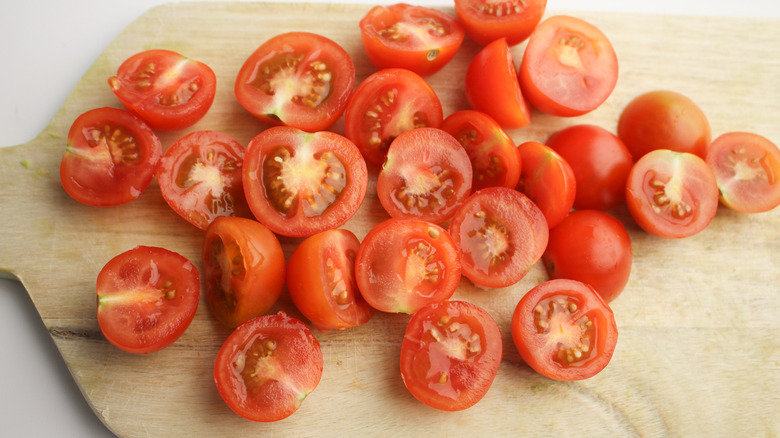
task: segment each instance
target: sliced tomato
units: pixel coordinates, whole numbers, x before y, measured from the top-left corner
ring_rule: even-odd
[[[554,279],[543,283],[533,288],[522,297],[515,309],[511,323],[512,338],[524,362],[540,374],[555,380],[568,381],[587,379],[601,372],[610,362],[616,346],[618,333],[612,310],[592,287],[576,280]]]
[[[463,25],[468,36],[477,43],[484,46],[500,38],[505,38],[510,46],[516,45],[527,39],[543,17],[547,5],[547,0],[509,0],[498,2],[491,0],[455,0],[454,4],[457,17]]]
[[[390,146],[386,160],[378,176],[377,183],[377,193],[381,204],[392,217],[421,219],[438,224],[450,218],[470,193],[472,182],[472,171],[469,158],[465,150],[453,136],[438,128],[418,128],[399,135]]]
[[[85,112],[76,119],[69,130],[66,150],[63,155],[60,166],[60,177],[64,190],[73,198],[82,203],[93,206],[115,206],[129,202],[139,197],[146,189],[153,179],[162,154],[161,143],[153,131],[142,121],[125,110],[107,107],[102,107]]]
[[[277,314],[261,316],[246,322],[231,333],[218,352],[214,366],[214,380],[219,393],[230,409],[244,418],[259,422],[274,422],[288,417],[298,410],[304,399],[320,384],[323,368],[323,357],[320,345],[309,328],[302,322],[281,312]]]
[[[452,218],[449,227],[449,232],[460,252],[463,275],[479,286],[494,288],[507,287],[520,281],[541,257],[547,244],[549,232],[545,218],[541,210],[526,196],[516,190],[503,187],[491,187],[476,192],[470,196]]]
[[[282,292],[285,280],[285,258],[280,244],[276,236],[267,228],[260,223],[250,219],[234,217],[217,217],[206,230],[202,251],[204,290],[206,300],[213,315],[228,328],[233,328],[253,318],[264,314],[275,304]]]
[[[359,24],[364,50],[369,59],[376,68],[401,68],[410,70],[422,76],[428,76],[442,69],[455,55],[460,47],[465,36],[464,28],[455,17],[436,9],[425,7],[399,3],[391,5],[374,6],[362,19]]]
[[[243,184],[248,203],[256,218],[276,233],[288,236],[302,237],[340,226],[352,217],[363,201],[367,188],[367,170],[365,162],[355,144],[343,136],[329,131],[310,133],[291,127],[273,127],[262,132],[250,141],[246,151],[243,173]]]
[[[381,223],[370,230],[361,244],[356,261],[356,278],[359,289],[364,298],[372,307],[383,312],[411,314],[428,304],[449,299],[455,291],[461,278],[461,268],[458,253],[452,239],[446,230],[434,224],[418,219],[402,219],[392,218]]]
[[[291,32],[278,35],[266,41],[248,57],[237,75],[234,91],[238,102],[254,116],[272,125],[285,125],[312,132],[324,130],[341,118],[354,86],[355,70],[351,57],[338,43],[321,35],[305,32]]]
[[[604,33],[594,25],[576,17],[558,15],[547,18],[540,23],[529,38],[520,67],[519,79],[523,94],[533,106],[542,111],[556,116],[569,117],[585,114],[597,108],[609,97],[616,85],[618,77],[618,60],[612,45]]]
[[[162,195],[165,200],[172,209],[186,220],[204,231],[216,217],[227,216],[252,217],[244,195],[242,180],[242,169],[244,157],[244,147],[227,134],[215,131],[197,131],[188,134],[175,141],[167,150],[161,160],[157,175]]]
[[[374,310],[363,298],[357,286],[355,275],[355,262],[361,241],[350,231],[345,229],[332,229],[314,235],[306,239],[298,245],[290,257],[287,267],[287,287],[294,304],[312,323],[319,331],[327,331],[335,329],[344,329],[364,324],[372,317]]]
[[[543,212],[548,224],[549,228],[555,227],[572,209],[576,195],[577,185],[574,173],[568,162],[556,152],[547,146],[537,142],[530,141],[522,144],[518,147],[522,166],[520,180],[517,188],[529,197]]]
[[[486,311],[471,303],[463,301],[445,301],[427,305],[413,314],[408,324],[401,348],[400,368],[403,382],[413,396],[427,405],[445,411],[457,411],[467,409],[481,400],[491,387],[502,359],[502,336],[496,323]]]
[[[389,147],[393,140],[402,133],[420,127],[439,127],[443,118],[442,106],[434,90],[420,75],[405,69],[390,68],[381,70],[367,77],[355,90],[345,111],[345,135],[357,145],[367,163],[378,167],[383,164]]]
[[[199,274],[196,266],[184,257],[167,249],[156,247],[138,246],[111,259],[101,270],[97,278],[97,320],[103,334],[110,343],[123,350],[131,353],[146,354],[161,350],[176,341],[187,329],[194,317],[199,302],[200,288]]]

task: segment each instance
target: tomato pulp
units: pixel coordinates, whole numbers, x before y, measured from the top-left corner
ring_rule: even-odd
[[[455,10],[459,20],[463,23],[466,32],[471,39],[477,43],[484,46],[500,38],[505,38],[510,46],[516,45],[527,39],[543,17],[547,5],[547,0],[512,0],[497,2],[490,0],[455,0]]]

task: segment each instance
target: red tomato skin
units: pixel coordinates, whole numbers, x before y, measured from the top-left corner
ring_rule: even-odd
[[[577,189],[576,179],[573,170],[566,160],[551,148],[541,143],[531,141],[521,144],[518,148],[522,165],[520,179],[517,189],[529,197],[541,210],[544,214],[549,228],[553,228],[563,220],[573,207]]]
[[[505,38],[509,46],[514,46],[526,40],[539,23],[546,9],[547,0],[518,1],[503,3],[494,5],[484,0],[455,0],[455,10],[458,18],[465,28],[466,34],[477,44],[484,46],[500,38]]]

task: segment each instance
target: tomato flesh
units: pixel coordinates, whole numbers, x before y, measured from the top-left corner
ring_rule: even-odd
[[[470,39],[483,46],[501,38],[505,38],[510,46],[516,45],[527,39],[543,17],[547,5],[547,0],[506,0],[502,1],[484,0],[455,0],[455,9],[458,19],[462,22],[466,32]]]

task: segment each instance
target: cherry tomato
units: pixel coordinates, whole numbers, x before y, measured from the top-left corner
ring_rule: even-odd
[[[108,84],[114,93],[127,110],[146,122],[152,129],[168,131],[180,130],[192,126],[206,114],[212,105],[216,91],[216,75],[209,66],[201,62],[193,60],[173,51],[156,49],[140,52],[130,57],[119,66],[116,76],[109,77]]]
[[[328,131],[309,133],[290,127],[273,127],[262,132],[250,141],[246,151],[243,173],[243,184],[248,203],[256,218],[277,234],[298,237],[309,236],[324,230],[339,227],[352,217],[363,201],[367,188],[367,170],[365,162],[356,146],[344,136]]]
[[[449,299],[455,291],[461,278],[461,265],[456,247],[447,231],[437,225],[418,219],[402,219],[392,218],[377,225],[368,232],[360,246],[356,260],[356,278],[359,289],[364,298],[372,307],[383,312],[411,314],[428,304]]]
[[[290,257],[287,267],[287,287],[295,305],[312,323],[319,331],[327,331],[335,329],[344,329],[361,325],[369,321],[374,311],[362,297],[358,289],[355,277],[355,262],[360,243],[358,239],[351,231],[343,229],[332,229],[314,235],[306,239],[298,245]]]
[[[709,146],[706,161],[713,171],[719,188],[721,202],[726,206],[737,211],[750,213],[765,212],[771,210],[780,205],[780,151],[777,146],[767,139],[757,134],[744,132],[730,132],[720,136]]]
[[[436,224],[448,220],[470,193],[472,182],[472,170],[468,155],[459,142],[447,132],[437,128],[418,128],[399,135],[390,146],[386,160],[378,176],[377,183],[377,193],[381,204],[392,217],[422,219]]]
[[[558,225],[550,231],[548,244],[542,259],[550,279],[564,278],[581,281],[592,286],[607,303],[615,299],[623,290],[629,279],[632,263],[632,247],[630,237],[622,222],[609,214],[596,210],[575,210]]]
[[[515,309],[511,323],[512,338],[523,360],[535,371],[551,379],[566,381],[587,379],[597,374],[606,367],[611,359],[616,346],[618,334],[612,310],[592,287],[576,280],[554,279],[536,286],[523,296]]]
[[[511,138],[491,116],[479,111],[463,110],[454,113],[445,118],[441,126],[442,129],[455,137],[465,149],[471,162],[473,173],[472,190],[476,191],[486,187],[499,186],[515,188],[518,182],[520,174],[520,163],[516,145]]]
[[[708,119],[700,107],[687,97],[679,93],[666,90],[658,90],[642,94],[633,99],[623,110],[619,119],[617,133],[636,161],[652,150],[663,149],[691,153],[702,158],[706,158],[706,152],[711,140],[711,131]]]
[[[408,324],[401,348],[400,368],[403,382],[413,396],[427,405],[445,411],[457,411],[467,409],[481,400],[492,385],[502,359],[502,336],[496,323],[486,311],[471,303],[463,301],[445,301],[427,305],[413,314]]]
[[[517,129],[527,126],[531,121],[531,110],[521,90],[514,61],[508,45],[506,39],[502,38],[489,43],[472,60],[467,69],[465,81],[465,92],[468,102],[472,109],[486,113],[496,120],[500,126],[506,129]]]
[[[128,112],[120,109],[105,107],[88,111],[78,117],[72,125],[68,134],[67,146],[60,164],[60,177],[64,190],[73,198],[82,203],[93,206],[115,206],[129,202],[139,197],[146,189],[153,179],[162,154],[161,143],[153,131],[143,122]]]
[[[359,24],[364,50],[372,64],[378,69],[391,68],[401,68],[410,70],[422,76],[428,76],[442,69],[455,55],[460,47],[465,36],[463,26],[452,16],[436,9],[398,3],[386,6],[375,6],[363,17]]]
[[[455,0],[455,10],[458,18],[463,25],[468,36],[477,43],[484,46],[500,38],[505,38],[509,46],[514,46],[527,39],[538,24],[545,12],[547,0],[512,0],[501,2],[496,2],[489,0]]]
[[[629,174],[626,187],[626,201],[630,213],[639,226],[646,231],[658,236],[672,238],[681,238],[691,236],[703,230],[711,221],[715,215],[718,205],[718,188],[714,174],[704,160],[693,154],[660,149],[649,152],[637,161]]]
[[[200,284],[197,268],[183,256],[163,248],[139,246],[111,259],[101,270],[97,278],[97,319],[101,330],[108,341],[120,349],[131,353],[146,354],[161,350],[176,341],[188,327],[194,317],[199,302]]]
[[[443,118],[442,106],[436,94],[429,84],[419,75],[409,70],[389,68],[373,73],[358,85],[345,111],[345,135],[357,145],[367,163],[376,166],[381,166],[385,159],[389,146],[396,137],[405,132],[420,127],[439,127]]]
[[[204,289],[206,300],[214,316],[228,328],[234,328],[250,319],[266,313],[276,302],[284,288],[285,274],[285,258],[280,244],[275,235],[260,223],[250,219],[234,217],[217,217],[206,230],[204,239],[202,256],[204,275]]]
[[[568,162],[552,149],[541,143],[531,141],[521,144],[518,148],[522,165],[520,180],[517,188],[529,197],[542,211],[547,221],[549,228],[555,227],[572,209],[576,195],[576,180],[572,169]]]
[[[519,80],[523,93],[531,104],[541,111],[557,116],[570,117],[585,114],[599,107],[609,96],[615,87],[618,76],[618,61],[612,45],[602,31],[592,24],[578,18],[562,15],[547,18],[539,24],[529,38],[520,67]]]
[[[237,414],[249,420],[260,422],[270,422],[282,420],[297,411],[304,400],[319,384],[323,369],[323,357],[320,345],[309,328],[302,322],[281,312],[277,314],[257,317],[243,324],[230,334],[218,352],[214,367],[214,380],[219,393],[227,405]]]
[[[163,155],[158,171],[158,180],[163,198],[174,211],[198,228],[205,230],[216,217],[225,216],[252,217],[244,195],[242,181],[242,169],[244,157],[244,149],[242,145],[226,134],[215,131],[197,131],[188,134],[174,142]]]
[[[627,148],[617,136],[602,128],[594,125],[574,125],[557,132],[547,140],[546,145],[555,151],[571,166],[576,182],[576,192],[573,206],[578,209],[593,209],[606,211],[622,203],[625,198],[625,185],[628,174],[633,164],[633,159]]]
[[[290,32],[275,36],[261,45],[248,57],[237,75],[234,92],[239,103],[254,116],[268,124],[291,126],[305,131],[314,132],[328,128],[341,117],[351,94],[355,80],[355,69],[351,57],[339,44],[323,36],[306,32]]]

